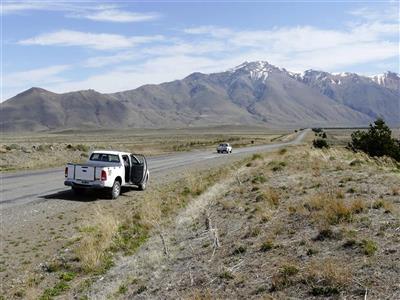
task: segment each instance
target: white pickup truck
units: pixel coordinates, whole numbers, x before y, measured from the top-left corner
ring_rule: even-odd
[[[65,179],[64,184],[71,187],[74,192],[78,194],[87,189],[108,189],[112,199],[116,199],[120,194],[122,186],[137,186],[140,190],[144,190],[149,179],[149,172],[145,156],[138,154],[134,154],[123,152],[99,150],[91,153],[88,160],[85,164],[77,164],[67,163],[65,170]]]

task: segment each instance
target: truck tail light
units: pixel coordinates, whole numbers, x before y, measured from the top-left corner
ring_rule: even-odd
[[[101,173],[101,181],[106,181],[107,179],[107,174],[105,170],[102,170]]]
[[[65,170],[65,176],[67,179],[68,175],[68,167],[66,167]]]

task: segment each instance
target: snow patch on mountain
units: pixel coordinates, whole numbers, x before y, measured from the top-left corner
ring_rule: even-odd
[[[257,61],[255,62],[245,62],[229,70],[229,72],[234,73],[240,72],[245,73],[247,73],[252,80],[258,80],[265,81],[268,77],[270,73],[277,70],[282,71],[276,67],[264,61]]]

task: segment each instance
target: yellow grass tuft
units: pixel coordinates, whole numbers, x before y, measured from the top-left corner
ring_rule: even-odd
[[[314,288],[319,287],[323,292],[324,288],[328,291],[338,291],[342,289],[351,283],[352,279],[352,274],[349,268],[346,264],[341,261],[328,258],[327,259],[315,260],[310,263],[306,268],[304,276],[307,283]]]
[[[107,255],[105,250],[111,246],[113,236],[117,235],[118,225],[118,221],[114,216],[99,209],[97,209],[94,219],[95,221],[90,227],[82,228],[83,233],[84,233],[79,245],[75,251],[85,271],[95,271],[102,267],[105,261]]]
[[[339,197],[339,198],[334,197],[331,195],[325,195],[321,193],[313,196],[310,199],[304,203],[304,207],[308,209],[312,213],[314,220],[323,225],[331,225],[338,224],[344,222],[352,222],[353,220],[354,214],[358,214],[364,211],[366,207],[364,199],[358,198],[351,200],[347,200]]]

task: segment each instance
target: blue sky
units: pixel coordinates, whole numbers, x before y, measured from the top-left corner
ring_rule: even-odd
[[[274,65],[296,72],[313,69],[335,72],[349,71],[370,75],[382,73],[388,70],[399,72],[399,2],[393,1],[210,1],[88,1],[84,2],[70,1],[3,1],[1,8],[2,34],[2,101],[33,86],[39,86],[55,92],[62,92],[85,89],[94,89],[104,93],[132,89],[147,83],[158,83],[182,78],[196,71],[208,73],[227,70],[245,61],[264,60]]]

